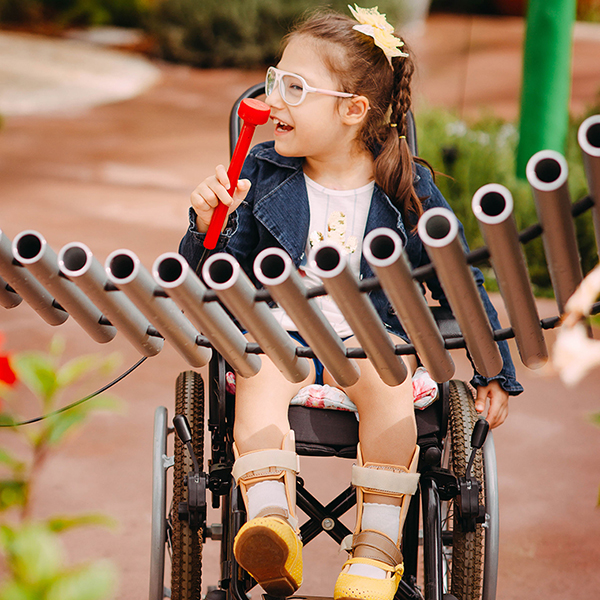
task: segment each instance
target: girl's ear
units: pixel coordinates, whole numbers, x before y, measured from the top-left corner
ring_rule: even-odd
[[[364,96],[357,96],[345,100],[341,105],[340,109],[342,118],[345,124],[350,125],[360,124],[365,118],[370,108],[369,100]]]

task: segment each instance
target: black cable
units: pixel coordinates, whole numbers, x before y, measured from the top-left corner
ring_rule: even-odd
[[[93,393],[83,398],[57,410],[47,414],[27,421],[15,423],[0,423],[0,427],[4,428],[11,427],[18,427],[35,423],[67,411],[99,395],[113,386],[118,383],[141,365],[148,357],[144,356],[136,363],[126,371],[112,381]]]

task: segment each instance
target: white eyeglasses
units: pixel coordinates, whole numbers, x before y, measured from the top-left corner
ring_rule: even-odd
[[[265,84],[265,92],[267,97],[273,92],[278,83],[280,94],[285,103],[291,106],[297,106],[303,102],[308,93],[316,93],[345,98],[357,97],[357,94],[355,94],[315,88],[307,84],[304,78],[299,75],[278,69],[274,67],[269,67],[266,75]]]

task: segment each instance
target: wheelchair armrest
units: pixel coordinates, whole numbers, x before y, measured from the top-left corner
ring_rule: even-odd
[[[433,315],[437,325],[444,339],[445,338],[451,338],[462,337],[462,333],[459,326],[450,309],[440,306],[431,306],[430,309]]]

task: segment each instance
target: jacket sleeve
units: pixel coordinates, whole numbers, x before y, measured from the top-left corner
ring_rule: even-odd
[[[487,385],[490,381],[497,380],[505,391],[512,395],[519,395],[524,389],[516,379],[516,373],[507,341],[497,342],[503,361],[503,367],[499,374],[488,378],[478,373],[475,369],[471,384],[476,387]],[[419,171],[421,178],[418,192],[420,197],[424,197],[423,206],[424,210],[436,207],[442,207],[452,210],[448,203],[434,183],[428,172],[423,173],[424,169]],[[501,328],[497,312],[490,299],[484,286],[484,278],[482,272],[475,267],[471,267],[472,272],[485,310],[492,328],[496,330]],[[437,276],[433,275],[426,283],[431,292],[433,298],[443,306],[450,308],[446,297]],[[465,251],[469,252],[469,248],[465,237],[463,225],[459,221],[459,235]],[[419,266],[428,265],[430,261],[424,246],[422,246]]]

